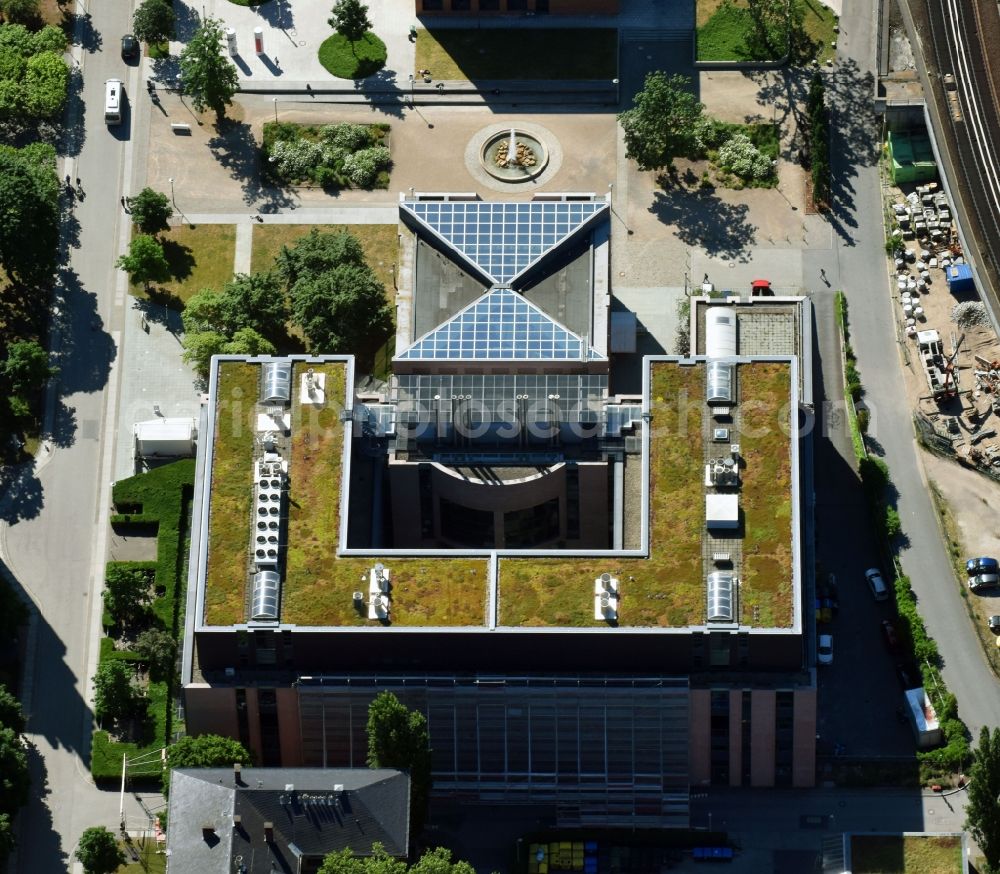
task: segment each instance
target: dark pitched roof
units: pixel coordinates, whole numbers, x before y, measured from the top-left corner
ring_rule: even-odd
[[[319,859],[330,852],[349,847],[356,855],[370,855],[372,845],[379,841],[392,856],[407,855],[409,819],[409,777],[396,770],[280,768],[243,769],[238,787],[231,768],[179,769],[172,774],[168,834],[169,874],[232,872],[240,858],[247,874],[271,874],[272,870],[296,872],[299,857]],[[273,841],[266,842],[264,823],[272,823]],[[206,840],[202,826],[211,823],[216,832]],[[234,828],[234,815],[240,816],[239,828]]]

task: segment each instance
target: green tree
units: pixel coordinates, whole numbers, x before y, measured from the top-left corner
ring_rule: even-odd
[[[5,813],[0,813],[0,863],[4,863],[11,852],[12,852],[16,844],[13,828],[10,815]]]
[[[10,728],[19,734],[24,732],[25,726],[25,721],[22,711],[20,701],[4,686],[0,683],[0,727]]]
[[[131,214],[132,223],[138,226],[142,233],[148,235],[154,235],[169,228],[169,220],[173,214],[173,209],[167,196],[150,188],[146,187],[133,197],[127,199]]]
[[[317,874],[367,874],[366,860],[355,856],[350,847],[346,847],[341,850],[328,853],[325,857]],[[373,843],[372,848],[373,855],[377,850],[383,850],[381,843]]]
[[[96,717],[100,721],[108,719],[118,722],[141,714],[140,710],[144,704],[142,696],[137,693],[133,684],[134,675],[131,667],[124,661],[114,659],[99,663],[94,679],[94,708]]]
[[[60,28],[54,25],[46,25],[41,30],[28,33],[31,47],[31,53],[37,53],[48,51],[60,54],[66,50],[68,44],[65,32]]]
[[[12,815],[29,800],[30,778],[26,750],[20,733],[9,727],[2,727],[0,731],[0,812],[4,812]]]
[[[996,802],[1000,793],[1000,728],[990,729],[984,726],[981,730],[972,765],[968,773],[969,778],[965,826],[982,852],[991,870],[1000,869],[1000,805]]]
[[[224,346],[224,354],[253,356],[262,355],[273,355],[276,351],[275,345],[252,328],[247,327],[236,331],[233,336]]]
[[[58,368],[50,365],[48,352],[34,340],[13,342],[9,347],[7,357],[0,365],[0,373],[5,378],[14,394],[23,396],[40,390],[46,381],[58,373]]]
[[[252,764],[252,756],[240,742],[232,738],[210,734],[196,736],[185,736],[167,748],[167,766],[164,776],[164,795],[169,792],[169,774],[174,768],[204,768],[229,766],[236,763],[246,766]]]
[[[214,331],[231,339],[240,331],[248,328],[265,337],[278,337],[283,335],[288,313],[284,292],[278,277],[269,271],[265,273],[238,274],[219,291],[206,289],[190,298],[185,308],[183,319],[186,331]]]
[[[125,864],[127,860],[125,855],[119,847],[115,835],[104,826],[87,828],[81,836],[74,856],[82,865],[86,874],[114,874],[120,866]]]
[[[393,768],[409,772],[411,787],[411,834],[419,834],[425,821],[430,790],[432,785],[431,764],[431,752],[426,718],[421,712],[407,709],[393,693],[384,690],[369,705],[367,728],[368,744],[367,762],[371,768]]]
[[[105,589],[103,593],[104,605],[116,622],[128,625],[141,618],[152,599],[152,595],[150,591],[151,575],[148,570],[123,564],[110,563],[107,567],[105,577]]]
[[[170,678],[176,662],[177,645],[172,635],[163,629],[157,628],[150,628],[141,632],[136,638],[133,649],[148,665],[151,676],[157,679]]]
[[[339,0],[334,6],[327,24],[352,43],[361,39],[364,34],[373,27],[368,17],[368,7],[358,0]]]
[[[25,105],[28,113],[37,118],[53,119],[61,114],[68,96],[69,70],[61,55],[51,51],[45,51],[28,59],[24,82]]]
[[[120,257],[115,265],[129,274],[130,281],[134,283],[142,282],[147,293],[149,292],[151,281],[165,282],[170,276],[170,268],[165,256],[162,245],[153,236],[139,235],[132,239],[128,253]]]
[[[293,319],[301,328],[307,340],[311,351],[321,353],[352,353],[387,334],[392,324],[391,312],[385,300],[385,289],[367,265],[360,266],[345,264],[318,275],[299,279],[290,291]]]
[[[318,275],[343,264],[364,265],[365,261],[364,251],[358,239],[348,232],[321,233],[314,226],[309,233],[301,237],[291,246],[282,246],[276,260],[276,270],[278,275],[286,284],[289,289],[302,277]]]
[[[750,26],[745,35],[745,45],[750,59],[761,60],[777,59],[788,51],[789,20],[790,0],[749,0],[749,18]]]
[[[43,144],[20,149],[0,145],[0,263],[11,278],[22,284],[41,285],[49,281],[55,268],[59,231],[58,182],[55,173],[55,150]]]
[[[0,9],[3,13],[5,20],[12,23],[28,23],[36,21],[39,16],[39,0],[0,0]]]
[[[158,43],[166,41],[173,37],[175,25],[175,14],[171,4],[165,0],[144,0],[138,6],[133,14],[133,33],[140,40],[147,43]]]
[[[186,331],[182,341],[184,351],[182,355],[184,362],[193,367],[200,376],[207,377],[209,371],[212,356],[223,354],[228,340],[224,335],[214,331],[190,332]]]
[[[643,89],[635,95],[633,107],[621,113],[618,117],[624,131],[627,158],[636,160],[641,170],[659,169],[671,166],[674,159],[692,153],[697,145],[695,135],[698,123],[704,113],[704,105],[698,101],[690,89],[691,79],[681,75],[668,75],[659,71],[647,73]]]
[[[226,106],[231,104],[239,83],[236,67],[224,53],[222,46],[223,36],[220,22],[209,17],[201,23],[180,56],[179,61],[184,92],[189,94],[196,111],[201,112],[208,108],[215,110],[219,123],[224,116]]]

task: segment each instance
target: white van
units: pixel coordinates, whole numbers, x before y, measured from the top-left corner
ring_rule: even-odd
[[[123,82],[117,79],[110,79],[106,81],[105,92],[105,107],[104,114],[106,125],[116,125],[121,123],[122,119],[122,104],[124,96],[124,89]]]

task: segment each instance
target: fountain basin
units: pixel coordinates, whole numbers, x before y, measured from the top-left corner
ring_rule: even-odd
[[[488,138],[481,150],[480,159],[482,167],[491,177],[504,182],[519,182],[534,179],[543,172],[548,163],[548,153],[541,141],[530,134],[514,129],[514,137],[517,147],[517,162],[512,164],[507,162],[507,154],[509,149],[510,131],[501,131]]]

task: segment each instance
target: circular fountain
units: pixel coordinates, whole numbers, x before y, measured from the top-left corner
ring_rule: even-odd
[[[512,127],[509,131],[497,133],[487,138],[482,147],[480,158],[483,169],[492,177],[503,182],[518,182],[531,180],[539,176],[545,169],[548,163],[548,153],[542,142],[537,137]]]

